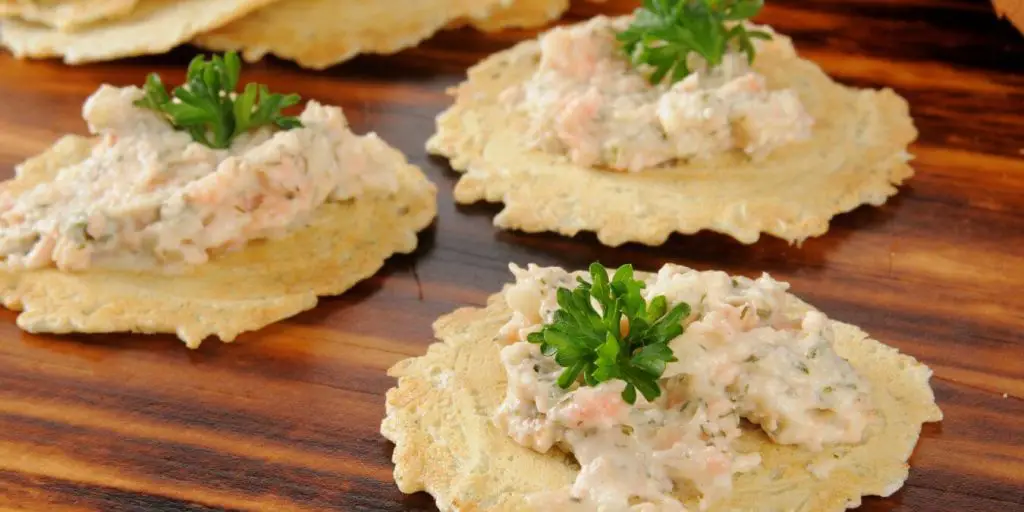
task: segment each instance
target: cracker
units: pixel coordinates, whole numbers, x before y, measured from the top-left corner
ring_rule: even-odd
[[[60,0],[41,2],[34,0],[0,0],[0,17],[17,17],[26,21],[42,24],[56,29],[63,32],[69,32],[90,24],[104,20],[122,17],[130,13],[135,7],[139,0]]]
[[[323,69],[363,53],[390,54],[415,45],[431,36],[453,19],[464,17],[484,17],[505,0],[343,0],[283,0],[232,23],[196,37],[195,44],[216,51],[237,50],[248,62],[256,61],[269,54],[294,61],[306,68]]]
[[[464,173],[453,192],[458,203],[504,202],[504,209],[493,219],[496,226],[530,232],[554,231],[570,237],[583,230],[596,232],[601,243],[614,247],[630,241],[660,246],[672,232],[691,234],[706,229],[723,233],[747,244],[757,242],[762,231],[794,243],[825,233],[833,216],[865,204],[880,205],[897,192],[896,186],[913,175],[906,148],[917,136],[906,101],[891,90],[859,90],[836,84],[816,65],[797,56],[788,38],[778,35],[776,51],[762,51],[754,67],[766,77],[770,88],[793,87],[816,121],[811,140],[782,148],[757,164],[734,152],[709,161],[627,173],[610,172],[573,165],[564,159],[526,147],[527,115],[509,112],[497,96],[508,87],[528,80],[536,69],[540,52],[537,40],[528,41],[486,59],[469,70],[469,79],[454,90],[455,104],[437,118],[437,131],[426,144],[429,152],[449,158],[454,170]]]
[[[439,342],[430,346],[425,356],[403,360],[391,368],[388,374],[398,379],[398,386],[388,391],[381,433],[394,443],[394,476],[399,489],[407,493],[425,491],[434,496],[440,511],[527,511],[526,494],[557,489],[571,484],[579,470],[571,458],[555,448],[544,455],[519,445],[491,423],[491,416],[506,395],[506,378],[494,337],[512,314],[501,293],[489,298],[486,308],[464,308],[438,319],[433,326]],[[759,449],[764,463],[751,473],[736,475],[731,497],[710,507],[709,511],[742,510],[789,510],[840,511],[860,504],[862,495],[889,496],[902,486],[908,475],[907,461],[917,441],[922,424],[943,418],[928,382],[932,371],[918,361],[874,340],[855,326],[834,322],[836,350],[872,384],[872,398],[881,420],[871,426],[865,444],[827,446],[820,454],[771,442],[759,428],[748,426],[737,443],[743,452]],[[806,467],[812,463],[835,460],[835,466],[827,478],[818,480]],[[696,496],[679,496],[696,510]]]
[[[496,32],[504,29],[513,28],[529,29],[543,26],[561,17],[569,8],[570,0],[515,0],[510,6],[500,8],[485,18],[473,18],[461,21],[462,25],[470,25],[475,28],[487,32]]]
[[[0,297],[5,307],[22,311],[17,320],[18,326],[30,332],[67,333],[95,333],[128,331],[142,333],[175,333],[192,349],[211,334],[229,342],[242,332],[255,330],[315,306],[318,296],[337,295],[376,273],[391,254],[412,252],[417,246],[417,232],[430,224],[436,214],[436,188],[395,149],[390,157],[403,163],[398,172],[399,188],[395,194],[373,193],[343,203],[324,203],[316,212],[310,225],[279,239],[250,242],[243,250],[220,255],[180,276],[154,272],[128,272],[96,269],[75,274],[49,269],[20,272],[0,272]],[[22,164],[16,179],[5,184],[8,189],[23,189],[53,178],[58,169],[86,158],[92,146],[87,138],[67,136],[41,155]]]
[[[142,55],[164,53],[202,32],[216,28],[274,1],[270,0],[140,0],[134,10],[124,17],[90,25],[73,32],[64,32],[41,25],[14,19],[6,19],[0,22],[0,42],[19,58],[41,58],[62,57],[67,64],[79,64]]]

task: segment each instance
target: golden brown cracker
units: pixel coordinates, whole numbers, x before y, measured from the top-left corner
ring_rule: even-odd
[[[491,418],[506,394],[506,375],[499,358],[500,347],[493,339],[512,314],[501,293],[490,297],[486,308],[462,308],[435,321],[434,330],[439,342],[430,346],[426,355],[401,361],[388,372],[399,380],[397,386],[388,391],[381,433],[394,443],[395,482],[404,493],[425,491],[433,495],[441,511],[529,511],[524,496],[534,492],[552,490],[571,484],[579,470],[572,458],[555,448],[545,455],[521,446],[493,425]],[[738,444],[740,451],[760,451],[764,463],[751,473],[736,475],[732,496],[710,507],[709,512],[733,510],[787,511],[792,510],[841,511],[859,504],[863,495],[888,496],[901,487],[908,475],[907,461],[917,441],[922,424],[943,418],[928,382],[932,371],[918,361],[874,340],[854,326],[833,322],[836,350],[870,382],[878,417],[863,444],[827,446],[821,453],[772,443],[759,428],[747,424]],[[825,479],[814,477],[807,465],[824,461],[835,466]],[[697,496],[679,496],[696,509]]]
[[[485,16],[504,0],[373,0],[282,0],[223,27],[197,36],[194,42],[200,46],[217,51],[236,50],[248,61],[256,61],[268,54],[291,60],[306,68],[322,69],[349,59],[361,53],[389,54],[415,45],[431,36],[453,19],[469,16]]]
[[[603,244],[615,246],[631,241],[660,246],[672,232],[690,234],[707,229],[729,235],[744,243],[755,243],[764,232],[794,243],[826,233],[831,217],[865,204],[880,205],[897,192],[896,186],[913,175],[906,148],[917,136],[906,101],[889,89],[867,90],[848,88],[833,81],[814,63],[798,58],[787,37],[776,36],[780,50],[760,53],[754,68],[766,76],[770,88],[793,87],[816,122],[811,140],[779,149],[764,161],[755,163],[735,152],[704,163],[690,163],[632,173],[610,172],[573,165],[562,158],[527,147],[528,119],[524,114],[509,111],[498,95],[508,87],[527,81],[537,68],[540,51],[538,41],[528,41],[490,57],[469,70],[469,79],[454,90],[455,104],[437,118],[437,131],[426,144],[429,152],[449,158],[453,169],[464,173],[454,190],[457,203],[484,201],[505,203],[493,222],[499,227],[530,232],[554,231],[570,237],[581,231],[594,231]]]
[[[485,18],[471,18],[467,20],[463,20],[461,24],[467,24],[477,29],[487,32],[494,32],[510,28],[530,29],[543,26],[561,17],[569,8],[570,0],[515,0],[510,6],[500,8]]]
[[[41,2],[37,0],[0,0],[0,17],[16,17],[26,21],[45,25],[63,32],[69,32],[90,24],[105,20],[122,17],[130,13],[135,7],[139,0],[51,0]]]
[[[63,32],[46,26],[14,19],[6,19],[0,22],[0,42],[19,58],[41,58],[62,57],[67,64],[79,64],[142,55],[163,53],[191,39],[195,34],[214,29],[276,0],[140,0],[133,10],[123,17],[83,27],[73,32]]]
[[[73,332],[94,333],[127,331],[145,333],[175,333],[192,349],[211,334],[229,342],[242,332],[255,330],[315,306],[318,296],[337,295],[376,273],[391,254],[412,252],[417,244],[417,232],[430,224],[436,214],[436,188],[395,149],[390,158],[402,163],[398,171],[399,187],[395,194],[373,193],[344,202],[323,204],[316,212],[310,225],[278,239],[250,242],[243,250],[219,255],[181,275],[96,269],[73,273],[49,269],[16,272],[0,270],[0,298],[6,307],[22,311],[16,322],[28,332],[68,333]],[[87,157],[92,145],[83,137],[67,136],[44,153],[20,165],[17,178],[4,184],[6,188],[31,186],[53,178],[57,170]]]

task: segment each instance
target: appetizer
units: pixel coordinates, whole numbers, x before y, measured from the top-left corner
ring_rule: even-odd
[[[454,89],[455,104],[437,118],[437,131],[426,144],[429,152],[449,158],[453,168],[463,173],[455,189],[456,202],[501,201],[505,206],[495,219],[496,226],[530,232],[553,231],[570,236],[584,230],[596,232],[600,242],[612,246],[632,241],[658,246],[673,232],[688,234],[707,229],[727,234],[744,243],[753,243],[765,232],[795,243],[827,232],[830,217],[863,204],[882,205],[912,173],[907,145],[917,137],[906,102],[892,91],[855,89],[835,83],[816,65],[798,56],[789,38],[746,21],[761,9],[761,0],[646,0],[633,16],[612,18],[600,16],[580,24],[555,28],[534,39],[487,58],[469,71],[469,80]]]
[[[889,496],[908,478],[908,460],[924,424],[943,418],[928,382],[932,372],[918,361],[872,339],[856,327],[837,322],[787,292],[789,286],[766,275],[755,279],[667,264],[654,274],[635,272],[627,265],[611,272],[595,262],[587,272],[569,272],[558,267],[510,266],[516,281],[489,299],[486,308],[461,308],[434,323],[437,342],[424,356],[401,361],[388,371],[399,383],[389,391],[381,433],[394,443],[395,480],[403,492],[429,491],[440,510],[545,511],[681,511],[690,510],[839,511],[859,505],[863,495]]]
[[[84,103],[83,114],[93,137],[70,135],[17,168],[15,178],[0,185],[0,297],[6,307],[22,311],[16,323],[28,332],[111,332],[176,333],[191,349],[212,334],[225,341],[313,307],[319,296],[339,294],[376,272],[390,255],[415,250],[418,231],[428,226],[436,214],[436,189],[419,170],[374,134],[354,135],[341,109],[309,101],[297,118],[281,111],[300,102],[299,96],[275,94],[255,82],[239,87],[240,57],[230,53],[207,60],[198,55],[190,64],[186,83],[169,93],[157,74],[150,75],[143,88],[103,85]]]

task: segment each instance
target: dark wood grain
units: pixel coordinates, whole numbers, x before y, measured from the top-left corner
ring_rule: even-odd
[[[466,30],[441,34],[416,49],[390,57],[366,57],[316,74],[273,59],[249,68],[250,78],[346,109],[357,131],[373,130],[408,154],[440,187],[439,221],[422,236],[418,253],[392,259],[380,274],[309,312],[227,344],[211,341],[191,352],[170,336],[36,336],[17,330],[12,312],[0,311],[0,509],[48,511],[221,510],[435,510],[428,496],[402,496],[391,480],[390,445],[378,435],[384,393],[393,383],[383,372],[397,360],[422,353],[431,340],[430,323],[438,316],[466,304],[480,304],[509,279],[506,264],[533,262],[578,268],[597,258],[608,264],[631,262],[649,270],[669,261],[751,275],[768,271],[835,318],[860,325],[877,338],[921,359],[935,370],[934,389],[947,419],[925,427],[906,487],[889,499],[866,499],[863,511],[1024,511],[1024,88],[1024,38],[1007,22],[996,19],[987,0],[773,0],[760,19],[793,36],[799,50],[845,84],[894,88],[909,99],[921,136],[914,148],[917,176],[883,208],[863,208],[836,218],[830,233],[796,248],[770,238],[748,247],[718,235],[675,236],[663,247],[602,248],[591,234],[573,238],[500,232],[490,226],[497,206],[455,207],[450,192],[456,177],[444,161],[426,157],[422,146],[433,129],[433,117],[448,105],[443,89],[461,80],[469,64],[533,34],[524,30],[485,35]],[[0,54],[0,169],[7,177],[16,163],[44,148],[64,132],[84,132],[80,103],[101,83],[135,84],[154,68],[176,80],[195,49],[181,48],[170,55],[72,68],[49,62],[24,63]],[[565,21],[631,10],[635,2],[614,1],[604,5],[578,4]]]

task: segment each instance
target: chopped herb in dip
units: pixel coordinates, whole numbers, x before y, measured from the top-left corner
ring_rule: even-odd
[[[834,349],[831,325],[823,313],[797,308],[785,285],[765,275],[758,279],[732,278],[723,272],[701,272],[668,264],[656,274],[637,280],[627,265],[609,281],[601,266],[592,267],[589,275],[531,265],[525,269],[512,266],[517,282],[504,292],[513,314],[498,336],[507,343],[500,356],[507,375],[507,395],[494,417],[495,424],[519,444],[543,453],[557,446],[572,453],[582,468],[573,486],[529,497],[538,510],[687,510],[673,493],[679,488],[692,488],[700,495],[702,509],[730,495],[734,475],[755,469],[761,462],[759,453],[741,453],[738,441],[750,424],[758,425],[775,443],[797,445],[816,452],[827,445],[862,442],[872,411],[867,383]],[[635,351],[637,346],[657,346],[658,370],[642,386],[619,377],[603,378],[600,352],[614,339],[620,354]],[[659,330],[658,336],[631,338],[629,323]],[[616,359],[618,373],[629,367],[627,357]],[[764,316],[742,314],[747,308],[771,312]],[[630,384],[641,390],[641,397],[625,392]],[[614,317],[621,316],[622,329],[615,330]],[[646,386],[656,388],[658,393],[643,393]],[[571,291],[566,288],[575,280],[579,284]],[[585,361],[579,373],[571,368]]]

